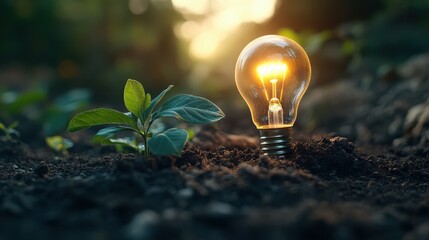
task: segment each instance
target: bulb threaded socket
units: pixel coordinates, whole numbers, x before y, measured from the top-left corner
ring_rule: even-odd
[[[291,153],[292,130],[291,126],[286,128],[262,129],[260,129],[260,138],[261,150],[264,155],[281,157],[282,156],[286,156]]]

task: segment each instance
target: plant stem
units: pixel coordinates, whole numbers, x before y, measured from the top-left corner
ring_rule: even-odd
[[[144,152],[146,160],[149,160],[149,155],[150,157],[149,153],[148,138],[147,136],[148,132],[144,132],[143,138],[144,140],[144,145],[145,147]]]
[[[145,156],[146,160],[149,160],[150,152],[148,144],[148,138],[149,130],[151,126],[151,120],[152,116],[150,114],[147,119],[146,119],[142,125],[143,125],[143,129],[144,129],[143,133],[142,137],[143,135],[145,150]]]

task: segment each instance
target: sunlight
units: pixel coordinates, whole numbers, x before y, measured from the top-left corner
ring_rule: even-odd
[[[185,39],[189,40],[195,37],[201,29],[200,24],[194,21],[187,21],[179,25],[179,31],[180,37]]]
[[[172,3],[175,8],[182,13],[187,14],[191,14],[202,15],[207,13],[210,7],[210,0],[172,0]]]
[[[191,41],[190,48],[190,52],[195,55],[194,56],[199,58],[206,59],[212,56],[216,51],[218,47],[218,45],[223,39],[222,35],[222,31],[216,30],[214,29],[210,31],[206,31],[199,34],[193,39]]]
[[[190,41],[189,54],[193,57],[201,60],[212,58],[220,49],[221,43],[227,39],[229,35],[237,32],[240,25],[246,23],[262,23],[268,20],[274,15],[277,3],[277,0],[184,0],[172,0],[173,7],[184,16],[188,21],[179,24],[175,32],[178,37]]]

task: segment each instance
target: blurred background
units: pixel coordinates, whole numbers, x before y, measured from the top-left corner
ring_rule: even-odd
[[[416,131],[424,132],[426,120],[421,118],[427,112],[429,59],[424,53],[429,52],[429,2],[425,0],[300,0],[93,0],[89,1],[69,0],[2,0],[0,6],[0,122],[29,121],[40,124],[44,135],[50,135],[64,131],[65,125],[72,114],[89,106],[115,106],[123,109],[122,90],[127,79],[132,78],[142,82],[147,92],[156,94],[171,84],[175,85],[175,91],[201,95],[218,103],[227,115],[222,126],[228,133],[256,133],[247,108],[236,90],[234,79],[235,62],[243,47],[253,39],[265,34],[280,34],[294,39],[304,47],[309,55],[313,70],[312,82],[303,100],[296,126],[302,133],[335,132],[362,143],[401,144],[426,142],[425,134],[414,137]],[[409,110],[420,105],[413,115]],[[418,121],[422,127],[415,131]],[[28,129],[36,129],[33,124]]]

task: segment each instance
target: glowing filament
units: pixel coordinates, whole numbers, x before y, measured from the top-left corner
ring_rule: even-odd
[[[280,126],[284,123],[283,118],[283,109],[280,101],[277,95],[277,86],[280,79],[281,83],[280,100],[283,94],[284,82],[287,70],[287,66],[285,63],[273,62],[262,64],[257,67],[257,72],[262,83],[264,88],[267,99],[269,101],[268,116],[268,121],[269,125],[274,126]],[[271,97],[268,97],[267,86],[266,88],[265,84],[268,80],[271,84]]]
[[[266,63],[262,64],[257,67],[257,72],[259,76],[259,77],[263,82],[267,80],[277,79],[284,80],[287,70],[287,66],[285,63],[277,62],[269,62],[271,63]]]

